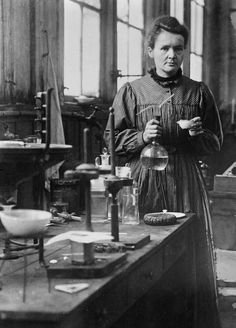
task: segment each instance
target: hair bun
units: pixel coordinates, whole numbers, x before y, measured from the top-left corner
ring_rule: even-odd
[[[179,22],[177,18],[168,15],[164,15],[159,17],[155,19],[151,28],[148,34],[147,41],[148,47],[149,45],[152,49],[154,47],[154,43],[156,36],[156,35],[160,30],[164,30],[170,32],[170,33],[179,34],[183,36],[185,45],[187,44],[189,35],[189,32],[187,27]]]
[[[166,27],[164,28],[174,29],[178,28],[180,25],[179,21],[174,17],[170,16],[160,16],[160,17],[156,19],[155,23],[156,25],[159,24],[161,26]]]

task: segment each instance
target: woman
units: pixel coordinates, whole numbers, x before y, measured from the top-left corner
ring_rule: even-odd
[[[156,19],[147,37],[147,49],[149,57],[153,59],[155,66],[143,77],[132,82],[126,84],[118,91],[113,104],[115,119],[115,150],[120,164],[129,163],[133,178],[138,182],[139,198],[139,208],[141,218],[146,213],[161,211],[165,209],[178,212],[196,212],[197,228],[195,236],[196,240],[196,279],[197,287],[193,327],[219,327],[219,320],[217,310],[217,297],[211,223],[208,198],[204,182],[198,162],[200,156],[207,155],[220,150],[223,138],[221,124],[217,107],[212,94],[207,86],[202,82],[196,82],[183,75],[181,68],[188,39],[188,31],[186,27],[180,24],[176,18],[168,16],[163,16]],[[157,136],[160,143],[168,150],[169,160],[165,170],[161,171],[146,169],[141,165],[140,156],[141,150]],[[182,129],[177,122],[181,120],[192,120],[190,129]],[[109,136],[105,133],[105,138],[108,143]],[[161,119],[156,120],[154,115],[158,115]],[[109,122],[106,130],[109,131]]]

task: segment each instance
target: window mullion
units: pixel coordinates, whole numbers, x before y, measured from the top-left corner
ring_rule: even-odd
[[[130,28],[131,27],[127,26],[128,31],[126,32],[128,32],[127,43],[127,74],[131,73],[129,71],[129,63],[130,49],[129,44],[130,46]],[[130,0],[128,0],[128,24],[130,21]]]
[[[84,7],[91,10],[98,12],[102,11],[101,10],[97,8],[83,2],[78,0],[70,0],[70,1],[75,3],[78,4],[81,8],[85,8]]]
[[[84,18],[83,14],[84,14],[83,6],[81,6],[81,26],[80,43],[80,94],[84,93],[83,92],[83,27],[84,23],[83,25]]]
[[[143,29],[133,25],[134,24],[130,24],[130,23],[123,20],[119,18],[117,18],[117,21],[122,23],[137,30],[142,32],[143,34]]]
[[[116,0],[101,0],[102,9],[101,30],[101,40],[100,73],[100,88],[101,96],[105,101],[110,103],[113,100],[117,90],[117,80],[115,74],[117,67],[117,28],[116,23],[117,21]]]
[[[143,43],[144,29],[143,22],[144,14],[144,1],[139,1],[138,5],[134,0],[128,0],[124,9],[121,2],[121,6],[117,10],[119,15],[116,19],[116,23],[119,27],[118,32],[118,40],[117,47],[122,51],[118,51],[118,60],[119,66],[114,74],[116,75],[118,88],[120,88],[125,82],[132,81],[137,77],[143,76],[144,72]],[[122,32],[126,35],[123,37]],[[136,56],[134,50],[134,49],[136,49]],[[116,3],[119,6],[119,2]],[[136,18],[140,18],[137,20]]]

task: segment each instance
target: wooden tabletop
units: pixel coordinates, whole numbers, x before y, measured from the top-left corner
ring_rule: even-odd
[[[107,276],[97,279],[52,279],[51,288],[49,292],[49,284],[45,267],[40,267],[37,254],[14,260],[0,261],[1,269],[1,274],[0,278],[2,286],[0,293],[0,327],[12,327],[13,322],[17,323],[17,327],[59,327],[90,327],[87,320],[96,320],[96,315],[102,311],[102,307],[94,310],[94,317],[88,316],[88,311],[94,303],[99,304],[99,298],[108,304],[109,298],[118,293],[117,302],[122,302],[122,306],[116,305],[118,311],[125,311],[129,305],[126,293],[128,286],[132,285],[138,267],[145,263],[146,272],[142,272],[143,281],[138,278],[141,288],[135,288],[134,301],[142,294],[165,272],[188,247],[187,242],[188,232],[194,221],[194,214],[188,214],[186,218],[179,219],[177,224],[168,226],[150,226],[142,224],[136,226],[120,225],[120,240],[127,235],[150,234],[151,241],[146,246],[134,251],[128,251],[126,261]],[[70,252],[70,248],[59,244],[55,244],[45,249],[45,257],[46,263],[54,259],[61,258]],[[55,285],[63,283],[77,283],[84,282],[89,284],[89,288],[74,294],[69,294],[55,290]],[[84,223],[74,222],[62,227],[53,228],[49,231],[49,235],[72,230],[84,230]],[[110,231],[110,222],[93,224],[94,231]],[[113,313],[109,320],[98,327],[107,327],[121,314]],[[25,297],[25,302],[23,302],[23,292],[24,272],[27,276],[27,281]],[[157,264],[153,270],[153,260]],[[75,326],[74,315],[77,319]]]

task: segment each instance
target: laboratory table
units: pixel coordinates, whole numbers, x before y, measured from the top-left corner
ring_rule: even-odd
[[[127,256],[125,261],[117,266],[111,273],[101,278],[85,279],[52,279],[50,288],[45,268],[39,265],[37,254],[24,257],[17,260],[0,261],[1,270],[0,311],[0,328],[48,328],[70,328],[74,327],[83,328],[100,328],[111,327],[115,328],[162,327],[191,327],[191,311],[194,269],[194,236],[195,214],[187,214],[185,218],[179,219],[176,224],[167,226],[148,226],[142,223],[136,226],[120,225],[120,236],[136,234],[149,234],[151,239],[149,243],[139,249],[127,251]],[[76,293],[70,294],[55,290],[55,284],[85,282],[89,284],[88,288]],[[45,249],[45,259],[47,264],[58,255],[62,256],[67,251],[55,244]],[[95,231],[110,231],[110,223],[94,223],[93,227]],[[80,229],[85,224],[77,222],[63,226],[63,231],[74,229]],[[25,281],[25,302],[22,298],[24,277]],[[54,228],[58,229],[57,233],[62,232],[62,228]]]

